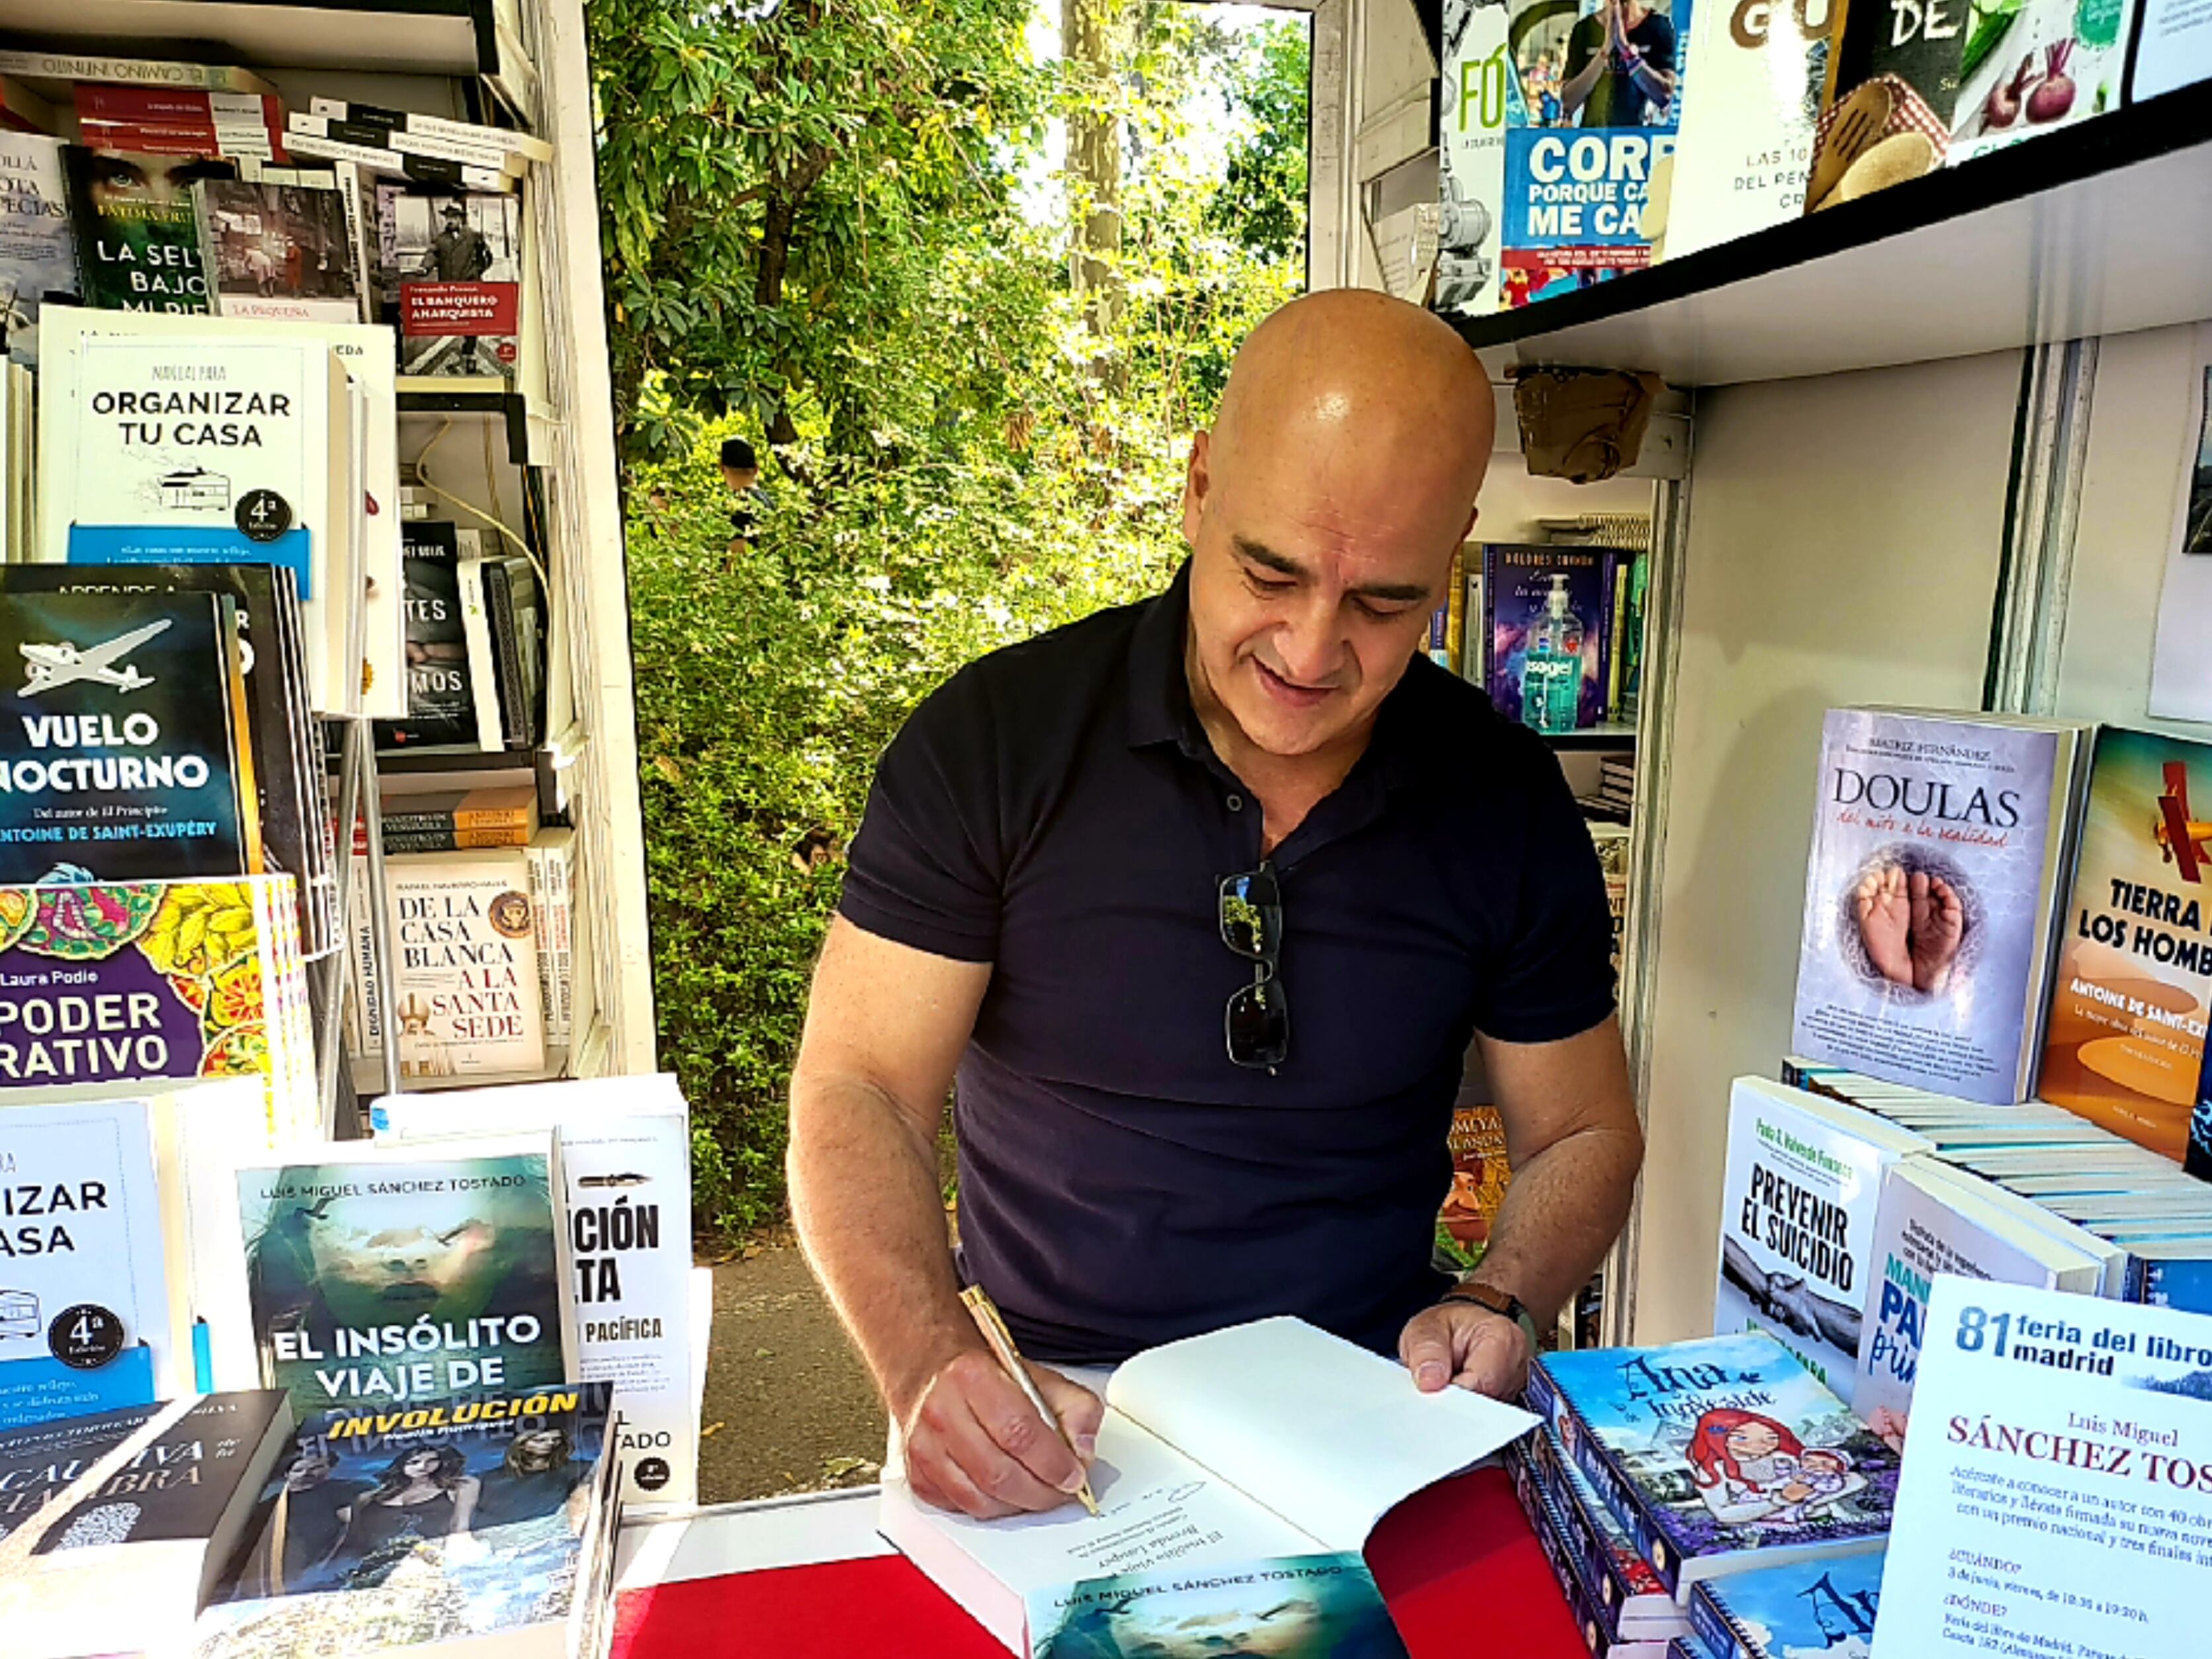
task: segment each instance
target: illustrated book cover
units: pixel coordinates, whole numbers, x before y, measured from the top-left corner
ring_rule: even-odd
[[[210,179],[195,185],[195,203],[202,242],[202,262],[210,284],[210,309],[220,316],[349,324],[362,323],[363,284],[343,197],[334,180],[324,185]]]
[[[689,1114],[675,1077],[665,1073],[385,1097],[372,1109],[375,1132],[430,1150],[436,1136],[551,1129],[559,1145],[564,1189],[561,1224],[571,1246],[571,1284],[576,1318],[576,1376],[617,1385],[622,1401],[621,1487],[629,1504],[688,1505],[696,1501],[699,1425],[691,1391],[695,1341],[688,1291],[692,1268]]]
[[[1105,1575],[1030,1595],[1028,1659],[1096,1659],[1102,1654],[1141,1653],[1152,1659],[1210,1659],[1230,1653],[1265,1654],[1271,1659],[1405,1659],[1406,1650],[1365,1563],[1357,1553],[1291,1556],[1200,1570],[1168,1569]]]
[[[1717,1335],[1757,1329],[1775,1337],[1846,1405],[1852,1405],[1864,1310],[1873,1291],[1874,1243],[1883,1172],[1902,1157],[1933,1149],[1928,1139],[1869,1113],[1759,1079],[1740,1078],[1732,1085],[1714,1322]]]
[[[1972,1101],[2008,1105],[2029,1097],[2042,1038],[2043,1010],[2087,730],[2082,724],[1863,707],[1827,712],[1817,769],[1792,1044],[1805,1057]]]
[[[10,1090],[164,1079],[255,1077],[264,1089],[270,1135],[309,1133],[318,1118],[313,1038],[291,878],[273,876],[226,882],[195,881],[0,887],[0,1103]]]
[[[1152,1348],[1119,1367],[1109,1382],[1091,1480],[1103,1514],[1096,1518],[1073,1504],[1054,1511],[983,1522],[927,1505],[913,1495],[897,1468],[886,1469],[878,1528],[1013,1654],[1029,1653],[1029,1597],[1086,1579],[1162,1569],[1195,1573],[1279,1557],[1358,1552],[1382,1515],[1406,1498],[1528,1432],[1534,1419],[1517,1408],[1456,1389],[1422,1397],[1408,1386],[1402,1367],[1294,1319],[1279,1316]]]
[[[33,884],[61,869],[64,878],[119,880],[259,874],[264,867],[258,799],[234,599],[216,592],[44,592],[39,575],[18,586],[15,567],[0,568],[0,662],[21,665],[21,680],[0,686],[0,882]]]
[[[77,289],[76,259],[59,142],[40,134],[0,131],[0,338],[6,358],[20,363],[36,363],[40,309],[46,295],[74,296]]]
[[[1696,1634],[1713,1659],[1870,1659],[1886,1557],[1881,1551],[1749,1571],[1698,1583],[1688,1604]]]
[[[2205,1053],[2206,1023],[2212,997],[2212,745],[2107,726],[2098,735],[2070,899],[2065,911],[2038,1089],[2039,1097],[2172,1159],[2185,1157]]]
[[[1488,693],[1502,714],[1541,731],[1565,731],[1595,724],[1603,717],[1606,665],[1604,628],[1611,585],[1608,549],[1490,544],[1484,550],[1491,632]]]
[[[193,1659],[289,1659],[305,1652],[349,1653],[479,1644],[504,1654],[564,1656],[605,1651],[597,1627],[611,1597],[612,1547],[619,1514],[607,1449],[617,1408],[607,1384],[556,1384],[457,1399],[424,1398],[404,1410],[395,1406],[343,1406],[306,1415],[259,1495],[247,1531],[194,1632]]]
[[[197,157],[101,150],[73,144],[64,148],[64,167],[80,277],[78,290],[85,305],[100,309],[203,313],[210,308],[192,189],[203,179],[234,177],[236,168],[228,161]]]
[[[1899,1458],[1771,1336],[1747,1332],[1653,1348],[1590,1349],[1542,1355],[1532,1369],[1527,1399],[1636,1538],[1639,1550],[1680,1600],[1698,1579],[1808,1556],[1877,1547],[1888,1527]]]
[[[1486,1249],[1491,1229],[1501,1210],[1510,1175],[1504,1127],[1495,1106],[1456,1106],[1446,1140],[1452,1160],[1452,1185],[1439,1212],[1433,1255],[1439,1268],[1456,1274],[1474,1267]]]
[[[386,179],[375,185],[377,314],[398,332],[399,372],[404,376],[505,386],[514,380],[520,351],[522,223],[519,199],[512,193],[477,191]]]
[[[448,1140],[439,1145],[321,1143],[309,1158],[264,1158],[236,1170],[228,1214],[210,1213],[209,1227],[240,1241],[228,1286],[209,1291],[217,1381],[251,1380],[291,1393],[302,1417],[331,1406],[385,1410],[431,1398],[557,1385],[570,1373],[567,1242],[556,1216],[559,1159],[551,1135],[540,1132]]]

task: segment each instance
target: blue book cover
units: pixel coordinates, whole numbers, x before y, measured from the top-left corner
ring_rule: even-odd
[[[1551,1490],[1589,1567],[1589,1577],[1601,1602],[1617,1621],[1626,1614],[1641,1620],[1673,1609],[1671,1593],[1638,1550],[1634,1537],[1561,1447],[1555,1430],[1548,1422],[1522,1443],[1540,1480]],[[1668,1609],[1655,1609],[1653,1603],[1664,1600]]]
[[[1805,1058],[1982,1103],[2010,1105],[2028,1097],[2041,1051],[2040,1012],[2048,976],[2081,744],[2087,731],[2080,723],[2007,721],[1905,710],[1841,708],[1826,713],[1816,773],[1792,1045]]]
[[[2130,1245],[2124,1285],[2126,1299],[2151,1306],[2212,1316],[2212,1240],[2172,1241],[2163,1244],[2140,1242]]]
[[[1880,1551],[1737,1573],[1698,1583],[1691,1596],[1690,1613],[1695,1632],[1714,1659],[1869,1659],[1886,1554]]]
[[[592,1560],[607,1518],[611,1384],[586,1382],[461,1400],[418,1400],[407,1407],[344,1406],[307,1416],[262,1488],[244,1543],[223,1574],[194,1635],[198,1659],[283,1659],[306,1652],[341,1653],[505,1637],[512,1643],[538,1626],[574,1631],[605,1570]]]
[[[1596,724],[1604,715],[1605,691],[1603,635],[1608,581],[1607,550],[1582,547],[1493,545],[1484,548],[1491,630],[1489,691],[1492,702],[1506,718],[1536,726],[1528,714],[1526,673],[1534,634],[1548,615],[1556,578],[1565,578],[1565,609],[1579,635],[1583,671],[1573,724],[1578,727]]]
[[[1887,1532],[1898,1478],[1898,1457],[1771,1336],[1746,1333],[1660,1347],[1586,1350],[1545,1355],[1532,1370],[1528,1406],[1552,1423],[1562,1446],[1634,1534],[1640,1552],[1679,1599],[1697,1579],[1808,1554],[1875,1548]]]
[[[205,592],[22,591],[9,570],[0,569],[0,671],[21,677],[0,690],[0,882],[37,882],[60,866],[109,880],[243,876],[261,871],[260,840],[234,599]]]
[[[1032,1594],[1027,1599],[1028,1659],[1106,1659],[1107,1656],[1144,1655],[1149,1659],[1217,1659],[1217,1656],[1267,1655],[1272,1659],[1406,1659],[1406,1650],[1367,1565],[1357,1553],[1316,1553],[1214,1567],[1171,1567],[1100,1577]]]
[[[1587,1648],[1593,1655],[1604,1654],[1617,1638],[1617,1626],[1587,1580],[1556,1498],[1546,1487],[1528,1458],[1518,1447],[1510,1449],[1506,1460],[1516,1498],[1545,1555]]]

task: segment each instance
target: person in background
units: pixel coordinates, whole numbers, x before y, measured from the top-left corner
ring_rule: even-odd
[[[731,512],[732,532],[728,550],[733,554],[748,550],[755,537],[757,521],[760,473],[757,453],[749,441],[741,438],[730,438],[721,444],[719,460],[723,478],[733,498]]]
[[[1670,18],[1637,0],[1600,0],[1600,10],[1577,23],[1568,39],[1565,81],[1559,86],[1559,101],[1565,114],[1583,128],[1635,127],[1662,120],[1674,92],[1677,60],[1677,34]]]

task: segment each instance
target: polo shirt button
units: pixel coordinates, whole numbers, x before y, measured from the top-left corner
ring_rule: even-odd
[[[1242,796],[1231,793],[1226,799],[1226,807],[1232,812],[1240,811],[1243,804]]]

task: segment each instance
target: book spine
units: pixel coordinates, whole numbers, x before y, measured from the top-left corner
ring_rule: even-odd
[[[1603,664],[1604,696],[1603,718],[1613,721],[1620,718],[1623,664],[1622,634],[1626,609],[1627,576],[1631,557],[1624,553],[1608,556],[1601,647]]]
[[[403,176],[416,181],[489,192],[513,191],[516,180],[504,172],[434,158],[326,139],[294,131],[287,135],[288,146],[295,154],[322,160],[350,162],[385,175]]]
[[[499,832],[515,837],[509,843],[483,843],[526,845],[533,825],[527,808],[500,808],[486,809],[461,808],[441,811],[386,811],[379,819],[386,835],[414,833]]]
[[[1478,552],[1463,575],[1462,650],[1460,668],[1462,677],[1477,686],[1485,685],[1487,679],[1489,623],[1486,601],[1486,587]]]
[[[1652,1568],[1668,1591],[1679,1598],[1681,1589],[1680,1562],[1673,1547],[1657,1527],[1641,1493],[1613,1464],[1571,1401],[1551,1388],[1555,1427],[1576,1464],[1630,1534],[1637,1549]]]
[[[166,88],[196,88],[229,92],[275,93],[274,86],[258,76],[241,68],[37,50],[0,48],[0,74],[19,75],[31,78],[157,86]]]
[[[1607,1655],[1615,1638],[1616,1628],[1594,1603],[1589,1588],[1577,1571],[1573,1554],[1530,1463],[1516,1451],[1506,1458],[1516,1498],[1533,1531],[1588,1650],[1593,1656]]]
[[[532,898],[538,919],[540,979],[547,1047],[566,1048],[571,1039],[573,992],[573,920],[567,848],[539,844],[530,848],[529,862]]]
[[[447,138],[484,148],[509,151],[536,161],[550,161],[554,153],[551,145],[540,138],[509,129],[492,127],[316,95],[309,100],[310,113],[355,124]]]
[[[457,562],[457,588],[468,659],[477,730],[476,745],[480,751],[495,752],[507,746],[501,726],[494,650],[485,602],[484,560],[466,555]]]
[[[436,829],[395,830],[386,827],[381,836],[386,854],[434,853],[527,846],[527,830],[505,828],[483,829]],[[366,852],[365,835],[357,829],[355,843],[356,852]]]
[[[528,749],[532,744],[531,711],[523,661],[520,627],[512,575],[504,560],[488,560],[483,567],[486,604],[496,660],[497,684],[502,710],[502,720],[507,749]]]
[[[1590,1566],[1589,1578],[1601,1601],[1615,1616],[1639,1591],[1624,1577],[1613,1553],[1609,1534],[1586,1510],[1584,1495],[1574,1486],[1563,1466],[1557,1462],[1558,1449],[1548,1430],[1540,1429],[1527,1440],[1539,1476],[1555,1492],[1559,1510],[1577,1535],[1576,1540]]]
[[[1701,1582],[1692,1587],[1686,1608],[1693,1632],[1711,1659],[1765,1659],[1764,1653],[1751,1645],[1731,1617],[1719,1605],[1706,1582]]]
[[[431,134],[337,119],[324,116],[293,114],[287,118],[287,136],[307,137],[451,162],[519,176],[528,165],[526,160],[507,150]]]

